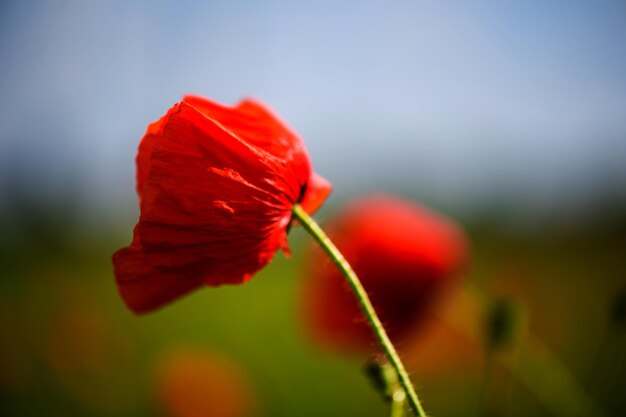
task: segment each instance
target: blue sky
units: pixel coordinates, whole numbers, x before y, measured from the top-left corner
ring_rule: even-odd
[[[0,172],[5,177],[20,175],[38,191],[53,194],[69,186],[79,186],[93,205],[110,209],[133,200],[134,153],[143,130],[186,92],[198,93],[229,104],[247,95],[263,99],[301,134],[311,152],[316,169],[335,183],[337,193],[382,189],[414,189],[415,193],[452,203],[480,202],[513,196],[539,204],[589,198],[599,191],[624,192],[626,182],[626,5],[619,1],[436,2],[300,1],[181,2],[69,1],[2,2],[0,13]]]

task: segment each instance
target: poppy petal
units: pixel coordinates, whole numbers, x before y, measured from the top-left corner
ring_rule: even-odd
[[[310,188],[312,196],[329,186],[313,177],[308,155],[300,139],[259,103],[247,100],[232,109],[196,96],[187,96],[158,121],[150,125],[140,144],[137,159],[137,189],[140,199],[140,220],[135,228],[131,245],[115,253],[113,259],[115,273],[120,293],[131,310],[141,313],[155,309],[203,285],[212,286],[244,282],[270,261],[279,247],[288,252],[286,233],[293,205],[301,198],[301,190]]]
[[[150,159],[155,142],[159,140],[163,127],[169,119],[170,115],[178,110],[178,103],[169,110],[167,114],[162,117],[157,121],[150,124],[144,136],[141,140],[139,146],[139,150],[136,159],[137,172],[136,179],[136,190],[141,201],[143,193],[143,187],[147,178],[150,168]]]
[[[311,215],[315,213],[328,197],[332,190],[332,186],[330,182],[321,176],[313,172],[309,181],[305,192],[300,204],[307,213]]]

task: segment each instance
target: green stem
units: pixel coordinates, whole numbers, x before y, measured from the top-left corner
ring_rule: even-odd
[[[390,417],[404,417],[404,410],[406,399],[406,393],[402,390],[398,389],[392,394],[391,401]]]
[[[412,410],[419,417],[427,417],[423,409],[407,372],[393,344],[389,338],[380,320],[377,315],[369,298],[362,284],[353,270],[341,253],[315,221],[297,204],[293,207],[293,215],[301,223],[303,227],[317,242],[320,246],[328,255],[345,277],[358,300],[359,304],[388,360],[397,373],[401,384],[405,392]]]

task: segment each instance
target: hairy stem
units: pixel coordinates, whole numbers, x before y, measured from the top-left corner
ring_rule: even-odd
[[[316,241],[327,254],[344,276],[357,299],[359,304],[388,360],[397,373],[400,383],[405,391],[408,402],[415,415],[419,417],[427,417],[425,413],[406,370],[395,348],[376,313],[370,300],[363,286],[352,268],[338,249],[319,226],[297,203],[293,210],[294,218],[298,220],[302,226]]]

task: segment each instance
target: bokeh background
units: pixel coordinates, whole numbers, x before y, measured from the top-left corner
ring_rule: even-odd
[[[201,291],[154,314],[138,318],[126,311],[115,290],[110,254],[128,243],[138,214],[134,192],[134,154],[144,129],[186,93],[197,93],[228,104],[250,95],[267,102],[304,137],[317,171],[334,182],[335,192],[318,217],[324,220],[348,198],[371,192],[397,193],[455,218],[465,227],[472,247],[471,266],[455,301],[441,307],[444,325],[425,333],[406,356],[419,392],[432,415],[624,415],[626,337],[626,4],[622,1],[426,2],[325,1],[153,2],[149,1],[1,1],[0,6],[0,321],[0,411],[2,415],[168,416],[188,403],[234,403],[231,413],[252,416],[381,416],[388,411],[363,374],[361,361],[325,351],[308,338],[300,319],[302,260],[309,241],[298,229],[292,233],[293,259],[278,254],[274,262],[246,285]],[[505,300],[513,335],[498,349],[486,349],[485,331],[493,300]]]

